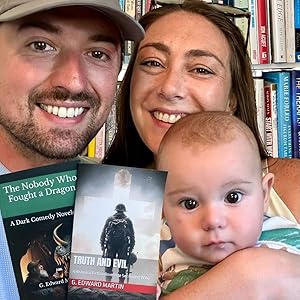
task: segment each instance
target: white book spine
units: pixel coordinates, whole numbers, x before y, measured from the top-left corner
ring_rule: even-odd
[[[259,60],[258,43],[258,36],[257,19],[256,14],[257,16],[257,7],[256,0],[250,0],[249,5],[249,10],[251,13],[250,32],[250,56],[252,64],[259,64]]]
[[[260,78],[254,78],[255,90],[256,103],[257,111],[257,120],[259,132],[263,142],[265,145],[265,112],[264,83],[264,79]]]
[[[295,29],[294,8],[294,0],[286,0],[284,1],[285,7],[284,6],[285,14],[285,27],[286,47],[286,53],[287,63],[295,63]]]
[[[287,62],[286,51],[286,46],[285,23],[285,19],[284,0],[272,0],[268,3],[270,4],[271,28],[272,51],[272,62],[275,63],[283,62]]]

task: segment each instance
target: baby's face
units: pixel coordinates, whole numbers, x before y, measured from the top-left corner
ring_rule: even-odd
[[[260,235],[265,207],[265,198],[266,190],[263,184],[260,159],[247,140],[242,141],[237,139],[229,143],[213,145],[205,147],[195,145],[186,147],[179,143],[168,143],[162,153],[159,168],[168,171],[164,202],[164,215],[171,230],[172,235],[178,247],[184,252],[192,257],[213,263],[217,263],[235,251],[255,244]]]

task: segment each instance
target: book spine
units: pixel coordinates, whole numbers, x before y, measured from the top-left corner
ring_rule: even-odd
[[[268,64],[269,62],[269,42],[268,44],[269,34],[267,24],[267,19],[266,0],[257,0],[257,12],[258,38],[259,58],[259,63],[262,64]]]
[[[249,10],[251,13],[250,32],[250,38],[249,36],[250,44],[250,57],[252,64],[259,64],[259,58],[258,60],[259,55],[258,48],[258,35],[257,20],[256,16],[257,12],[257,4],[256,0],[250,0],[249,6]]]
[[[142,4],[143,0],[135,0],[135,19],[138,20],[141,18],[142,14]]]
[[[277,124],[276,107],[276,101],[273,100],[276,98],[276,85],[271,83],[265,82],[264,90],[265,98],[265,129],[266,143],[265,143],[268,154],[269,155],[273,157],[276,157],[277,151],[277,132],[276,128]]]
[[[272,62],[275,63],[286,62],[286,46],[285,23],[284,0],[273,0],[269,2],[270,6],[271,26],[271,35],[272,57]]]
[[[125,6],[124,5],[124,1],[126,0],[119,0],[120,8],[124,11]]]
[[[261,138],[264,144],[265,144],[265,105],[264,84],[264,80],[261,78],[254,78],[255,90],[256,103],[257,111],[257,120],[259,132],[261,136]]]
[[[300,0],[294,0],[294,9],[295,27],[295,58],[296,62],[300,62]]]
[[[87,149],[87,153],[88,157],[93,158],[95,157],[96,141],[96,137],[94,137],[89,143]]]
[[[124,11],[129,15],[134,18],[135,18],[135,12],[136,14],[135,7],[135,0],[124,0]],[[127,65],[129,64],[130,58],[132,54],[133,50],[133,45],[134,47],[133,41],[125,41],[125,47],[124,64]]]
[[[295,33],[294,12],[294,0],[285,0],[284,5],[285,5],[284,9],[285,13],[285,27],[286,47],[286,55],[287,63],[295,63]]]
[[[96,138],[95,154],[95,158],[101,162],[104,157],[106,149],[105,144],[105,131],[106,133],[105,126],[107,124],[104,124],[97,134],[95,138]]]
[[[282,94],[281,99],[279,97],[279,103],[277,104],[278,112],[278,123],[279,145],[279,149],[280,153],[279,157],[288,158],[292,158],[292,130],[291,123],[292,125],[291,113],[290,90],[291,83],[290,76],[290,72],[282,72],[283,76],[282,80],[283,84],[283,90]],[[282,98],[283,95],[283,100]]]
[[[292,158],[292,138],[291,117],[290,94],[290,72],[270,72],[265,74],[265,79],[272,82],[276,83],[277,87],[277,113],[278,135],[278,145],[279,147],[278,152],[278,156],[282,158]]]
[[[293,157],[296,158],[300,158],[300,71],[298,70],[294,70],[290,73],[292,73],[291,86],[291,96],[292,118],[292,122],[293,142]]]
[[[240,8],[244,9],[248,9],[249,3],[249,1],[247,0],[234,0],[234,6]]]

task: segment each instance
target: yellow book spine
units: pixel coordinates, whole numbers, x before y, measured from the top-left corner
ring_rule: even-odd
[[[88,155],[88,157],[94,158],[95,157],[96,147],[96,137],[94,137],[90,142],[88,145],[87,149]]]

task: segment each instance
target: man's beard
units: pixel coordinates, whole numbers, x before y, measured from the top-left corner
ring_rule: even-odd
[[[64,89],[53,90],[40,92],[34,92],[29,95],[28,104],[29,117],[23,122],[17,122],[6,117],[0,107],[0,123],[10,135],[15,145],[21,149],[25,147],[31,152],[36,152],[45,157],[51,159],[68,159],[73,158],[82,153],[90,141],[96,134],[102,125],[97,122],[97,113],[100,107],[100,101],[97,96],[87,92],[82,92],[76,95],[72,95]],[[38,125],[33,118],[33,113],[34,109],[37,109],[36,104],[43,102],[43,99],[51,99],[63,101],[67,100],[67,99],[75,102],[83,100],[88,102],[92,113],[88,127],[80,134],[74,130],[68,129],[53,128],[43,132],[42,124]]]

